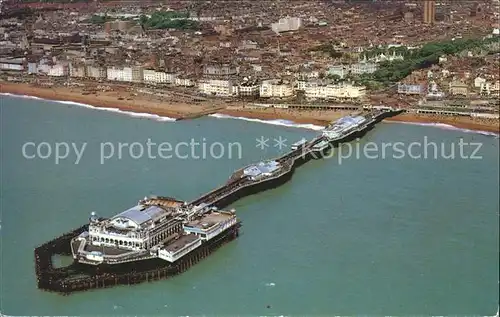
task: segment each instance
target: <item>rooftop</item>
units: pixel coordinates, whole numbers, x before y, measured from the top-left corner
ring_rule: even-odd
[[[158,206],[149,206],[137,205],[115,216],[110,220],[118,220],[116,219],[124,218],[130,220],[134,222],[139,226],[151,220],[154,221],[164,216],[168,216],[172,213]]]
[[[252,165],[244,169],[244,174],[246,175],[253,176],[257,176],[263,174],[270,174],[280,169],[281,167],[279,163],[275,161],[269,161],[267,162],[259,162],[258,164]]]
[[[356,116],[354,117],[350,116],[346,116],[334,122],[324,129],[326,131],[337,131],[343,129],[347,127],[352,126],[359,124],[366,119],[362,116]]]
[[[210,228],[215,225],[224,221],[231,219],[231,218],[235,216],[231,214],[226,212],[211,212],[198,219],[196,219],[188,223],[186,226],[191,227],[193,227],[205,230]]]
[[[165,246],[163,249],[169,252],[174,253],[181,249],[188,244],[189,244],[199,239],[199,237],[194,234],[188,234],[186,235],[182,235],[180,238]]]
[[[321,148],[325,146],[329,145],[329,142],[325,141],[322,141],[318,143],[313,146],[313,148]]]

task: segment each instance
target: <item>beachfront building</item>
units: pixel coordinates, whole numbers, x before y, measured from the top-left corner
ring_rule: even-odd
[[[38,64],[35,62],[29,62],[28,65],[28,74],[37,74],[38,72]]]
[[[81,65],[73,63],[70,63],[69,66],[69,73],[70,77],[79,78],[87,77],[86,76],[86,69],[85,65]]]
[[[200,93],[208,95],[221,96],[225,97],[230,96],[237,94],[237,86],[235,86],[231,80],[207,79],[199,82],[198,86]]]
[[[255,98],[259,96],[260,86],[256,82],[250,81],[246,81],[237,86],[237,92],[238,96],[245,98]]]
[[[134,82],[139,83],[143,81],[143,76],[144,78],[143,72],[143,68],[141,67],[132,67],[132,82]]]
[[[454,81],[449,84],[449,91],[451,95],[458,95],[467,96],[468,94],[468,88],[467,84],[464,83],[459,81]]]
[[[111,81],[115,81],[132,82],[132,68],[130,67],[116,68],[118,67],[108,67],[107,70],[107,79]]]
[[[167,83],[167,73],[153,70],[145,69],[143,72],[143,79],[144,83],[153,84],[158,84]]]
[[[287,98],[293,96],[293,86],[288,83],[275,79],[267,80],[262,82],[259,93],[260,97],[267,98]]]
[[[364,86],[354,86],[349,84],[345,84],[339,85],[319,83],[313,82],[314,83],[309,83],[304,91],[306,98],[311,99],[323,99],[327,100],[332,99],[340,100],[347,99],[358,99],[364,97],[366,94],[366,90]]]
[[[25,70],[25,65],[26,59],[24,58],[3,58],[1,59],[0,60],[0,70],[7,71],[21,71]]]
[[[88,77],[96,80],[105,79],[107,78],[107,69],[103,67],[90,65],[87,65],[86,68],[86,76]]]
[[[48,72],[48,76],[53,76],[58,77],[67,76],[69,73],[69,69],[68,65],[60,64],[56,64],[51,67]]]
[[[170,84],[175,84],[176,82],[177,74],[170,72],[166,72],[166,82]]]
[[[335,94],[333,98],[350,100],[355,99],[359,99],[363,98],[366,94],[366,87],[364,86],[356,86],[349,84],[342,84],[335,90]]]
[[[47,61],[41,61],[38,65],[36,69],[36,73],[47,74],[45,75],[56,77],[61,77],[69,75],[69,68],[68,64],[56,63],[58,64],[49,64],[45,62]]]

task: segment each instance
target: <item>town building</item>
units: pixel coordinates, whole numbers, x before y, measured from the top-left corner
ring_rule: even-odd
[[[449,84],[449,91],[451,95],[458,95],[467,96],[468,94],[468,88],[467,84],[464,83],[459,81],[454,81]]]
[[[187,87],[191,87],[195,85],[194,81],[193,80],[189,78],[188,78],[179,77],[175,78],[175,85],[178,86]]]
[[[398,94],[414,95],[418,95],[422,94],[423,90],[423,88],[421,85],[417,84],[410,84],[398,83],[397,90]]]
[[[309,81],[305,80],[299,79],[300,80],[296,80],[295,85],[295,89],[299,91],[304,91],[306,89],[308,82]]]
[[[480,90],[480,94],[482,95],[491,96],[489,95],[499,96],[500,88],[500,81],[497,80],[496,82],[487,82],[481,83]]]
[[[349,71],[347,67],[343,65],[335,65],[328,68],[327,75],[334,76],[338,76],[342,79],[346,76],[348,75]]]
[[[143,81],[143,76],[144,78],[143,72],[143,68],[141,67],[132,67],[132,82],[134,82],[138,83]]]
[[[404,56],[400,54],[396,54],[395,50],[392,53],[387,55],[383,53],[367,58],[365,54],[363,58],[360,62],[364,63],[371,62],[377,63],[386,62],[400,61],[404,60]]]
[[[300,72],[295,75],[296,78],[303,79],[316,79],[320,77],[320,72],[318,71],[303,71],[305,72]]]
[[[484,84],[486,83],[486,79],[479,76],[474,79],[474,86],[475,88],[479,88]]]
[[[106,79],[107,77],[107,69],[103,67],[90,65],[87,65],[86,68],[86,76],[90,78],[98,80],[101,79]]]
[[[267,98],[287,98],[292,97],[294,93],[292,85],[289,84],[277,79],[267,80],[263,81],[260,87],[260,92],[259,90],[260,97]]]
[[[0,61],[0,70],[9,71],[24,71],[25,69],[26,59],[24,58],[1,58]]]
[[[29,62],[28,65],[28,74],[37,74],[38,72],[38,64],[35,62]]]
[[[104,23],[104,29],[106,33],[110,33],[112,31],[116,31],[125,32],[131,28],[135,25],[135,21],[125,20],[116,20],[114,21],[108,21]]]
[[[132,82],[133,75],[132,74],[133,72],[131,67],[124,67],[120,68],[116,67],[108,67],[107,70],[107,79],[111,81],[115,81]]]
[[[500,94],[500,81],[498,80],[496,80],[496,81],[490,84],[490,93],[498,97]]]
[[[48,77],[49,76],[61,77],[69,75],[69,66],[66,64],[56,64],[51,67],[50,67],[48,72],[47,73]]]
[[[332,99],[358,99],[364,97],[366,94],[366,88],[363,86],[355,86],[348,84],[337,85],[333,84],[316,83],[312,83],[306,86],[304,93],[307,99],[323,99],[327,100]]]
[[[144,69],[143,72],[143,79],[144,83],[151,84],[160,84],[169,82],[167,79],[167,73],[148,69]]]
[[[40,63],[35,66],[33,65],[31,66],[31,70],[32,70],[34,74],[44,74],[48,76],[59,77],[61,77],[69,75],[69,68],[68,64],[64,63],[58,63],[54,64],[49,62],[45,60],[41,60]]]
[[[349,71],[353,74],[357,75],[364,74],[369,74],[373,73],[378,69],[378,65],[377,64],[365,61],[363,61],[350,65],[348,71]]]
[[[375,63],[367,61],[365,57],[365,59],[357,63],[352,64],[348,65],[334,65],[329,68],[327,72],[328,75],[334,75],[338,76],[342,79],[346,77],[349,74],[357,75],[374,73],[378,69],[378,65]]]
[[[200,93],[208,95],[228,97],[237,94],[237,86],[234,86],[231,80],[209,79],[199,81],[198,86]]]
[[[70,77],[81,78],[86,77],[86,69],[85,65],[76,64],[74,63],[70,63],[69,66],[69,73]]]
[[[423,20],[423,22],[427,24],[431,24],[435,23],[435,19],[436,11],[435,5],[436,5],[434,0],[424,0]]]
[[[282,18],[276,23],[271,24],[271,29],[276,33],[286,32],[291,31],[295,31],[301,28],[302,26],[302,21],[300,18],[296,17],[285,17],[287,18]]]
[[[439,88],[436,82],[432,80],[428,86],[426,99],[441,99],[445,97],[445,94]]]
[[[209,65],[203,68],[203,75],[206,77],[229,77],[237,75],[239,71],[239,68],[228,64],[218,64],[214,65]]]
[[[244,82],[237,86],[237,95],[243,98],[255,98],[259,96],[260,89],[260,85],[259,85],[254,81],[244,81]]]

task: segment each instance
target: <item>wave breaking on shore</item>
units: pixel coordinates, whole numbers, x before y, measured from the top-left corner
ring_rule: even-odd
[[[64,101],[47,99],[34,96],[13,94],[9,93],[0,93],[0,95],[11,97],[27,99],[38,100],[58,103],[67,105],[72,106],[77,106],[97,110],[112,112],[121,114],[137,118],[142,118],[154,120],[160,122],[171,122],[178,121],[174,118],[167,117],[149,113],[135,112],[122,110],[118,108],[104,107],[98,107],[87,104],[69,101]]]
[[[433,127],[448,130],[458,131],[462,132],[469,133],[479,134],[487,136],[492,136],[498,138],[500,137],[500,134],[498,133],[486,131],[468,129],[464,128],[460,128],[449,124],[439,123],[425,123],[402,121],[388,121],[386,122],[394,123],[411,125],[422,126]]]
[[[220,119],[231,119],[242,120],[251,122],[255,122],[274,125],[306,129],[319,131],[325,128],[322,126],[311,124],[301,124],[293,122],[294,121],[280,119],[268,120],[256,119],[244,117],[226,115],[224,114],[215,113],[208,116]]]

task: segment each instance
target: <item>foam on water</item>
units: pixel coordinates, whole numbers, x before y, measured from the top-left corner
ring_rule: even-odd
[[[98,110],[112,112],[127,115],[132,117],[149,119],[161,122],[171,122],[176,121],[176,119],[168,117],[156,115],[157,114],[142,113],[138,112],[124,111],[117,108],[105,107],[97,107],[87,104],[69,101],[62,101],[46,99],[33,96],[12,94],[10,93],[0,93],[0,95],[3,95],[11,97],[22,98],[27,99],[48,101],[73,106],[78,106]]]
[[[311,124],[299,124],[292,121],[279,119],[271,120],[254,119],[250,118],[243,117],[239,117],[216,113],[217,114],[211,114],[208,116],[220,119],[232,119],[243,120],[251,122],[256,122],[260,123],[276,125],[289,127],[309,129],[319,131],[325,128],[322,126]]]
[[[405,124],[421,126],[437,127],[438,128],[449,130],[459,131],[467,133],[473,133],[480,134],[488,136],[493,136],[497,138],[499,138],[500,135],[498,133],[486,131],[475,130],[460,128],[457,127],[452,125],[440,123],[423,123],[413,122],[393,121],[389,121],[387,122],[394,123]]]

